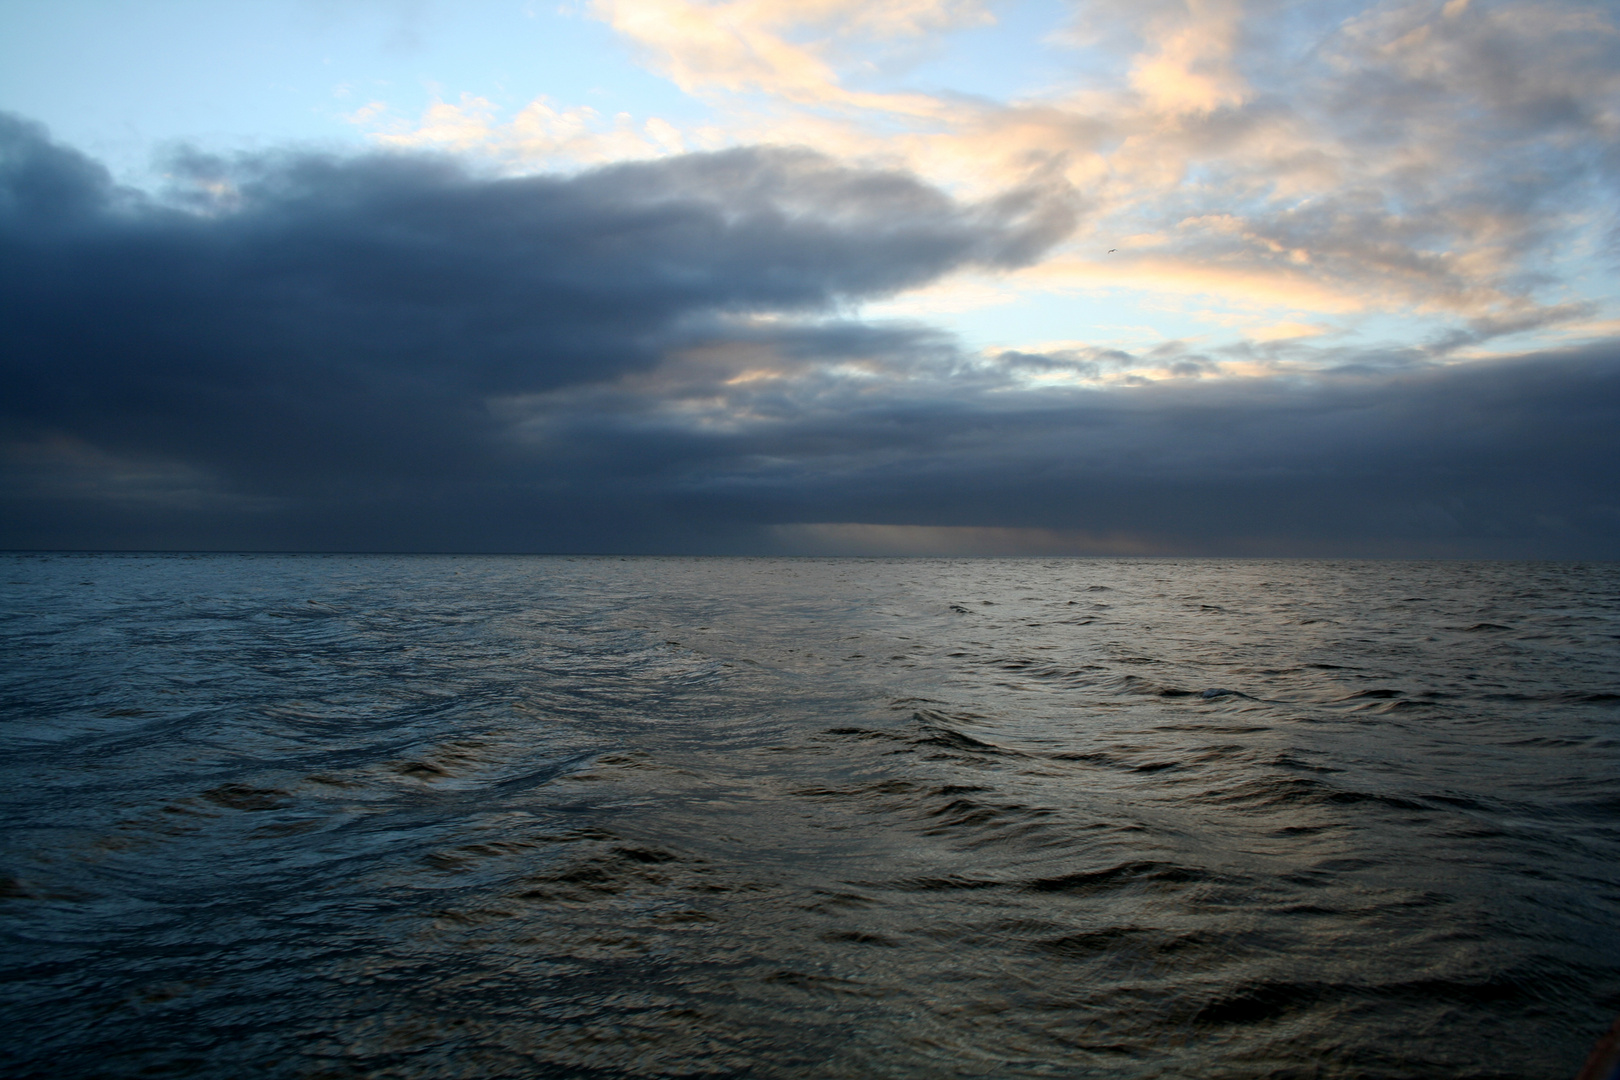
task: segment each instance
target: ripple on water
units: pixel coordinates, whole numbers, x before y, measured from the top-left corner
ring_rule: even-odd
[[[0,718],[6,732],[0,908],[8,936],[2,1001],[16,1033],[0,1050],[6,1076],[664,1076],[1570,1077],[1619,1002],[1620,740],[1612,734],[1620,654],[1620,573],[1613,566],[1089,560],[852,560],[10,555],[0,618]]]

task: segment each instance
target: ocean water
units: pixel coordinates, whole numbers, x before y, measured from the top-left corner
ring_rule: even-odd
[[[17,554],[0,556],[1,1074],[20,1077],[1492,1077],[1569,1079],[1620,1008],[1620,565],[1120,560],[907,560]]]

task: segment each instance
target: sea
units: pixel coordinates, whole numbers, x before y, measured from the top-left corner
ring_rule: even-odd
[[[5,553],[0,559],[0,1073],[7,1077],[568,1078],[1571,1078],[1620,1009],[1620,564],[1313,560],[649,558],[533,556]]]

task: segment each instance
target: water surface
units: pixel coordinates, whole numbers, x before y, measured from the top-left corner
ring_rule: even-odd
[[[0,557],[0,685],[4,1074],[16,1077],[1544,1077],[1568,1080],[1620,1003],[1620,566],[1274,561],[642,559],[531,557],[13,555]]]

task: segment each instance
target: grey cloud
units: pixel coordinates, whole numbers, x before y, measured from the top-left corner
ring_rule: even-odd
[[[1471,365],[1431,366],[1421,354],[1337,354],[1338,370],[1250,379],[1203,379],[1224,359],[1175,342],[1143,357],[1100,348],[976,357],[928,328],[834,318],[841,302],[921,283],[960,265],[1028,260],[1067,229],[1073,196],[1059,188],[966,207],[904,175],[847,169],[805,152],[747,150],[608,169],[571,178],[481,179],[434,158],[280,156],[180,163],[189,203],[119,191],[95,165],[19,121],[0,122],[0,546],[663,551],[768,550],[784,524],[825,522],[1036,529],[1143,538],[1147,550],[1213,553],[1620,555],[1620,349],[1614,346]],[[1182,364],[1186,377],[1133,387],[1042,389],[1034,379]]]
[[[857,386],[801,386],[795,409],[758,409],[759,397],[789,391],[733,386],[726,413],[763,418],[720,433],[696,425],[650,426],[629,401],[605,409],[578,398],[553,404],[566,418],[567,443],[589,463],[597,490],[623,482],[743,534],[760,523],[826,522],[1051,530],[1140,539],[1142,549],[1211,554],[1366,554],[1615,557],[1620,546],[1620,348],[1611,347],[1453,366],[1375,363],[1255,379],[1183,380],[1058,392],[1022,389],[1015,378],[963,387],[963,377],[914,371],[877,392]],[[1010,372],[1042,371],[1030,354],[1005,357]],[[954,371],[946,356],[935,372]]]
[[[1518,3],[1478,0],[1446,15],[1436,3],[1376,7],[1348,21],[1324,44],[1323,55],[1334,77],[1318,84],[1302,105],[1346,146],[1380,164],[1368,188],[1358,193],[1386,211],[1383,229],[1365,213],[1356,214],[1356,229],[1422,251],[1466,251],[1482,242],[1503,249],[1515,267],[1498,283],[1508,290],[1527,293],[1538,285],[1534,261],[1576,221],[1594,212],[1609,216],[1620,181],[1613,149],[1620,96],[1620,34],[1610,5],[1583,3]],[[1449,262],[1432,259],[1412,270],[1450,270]]]
[[[648,369],[708,321],[756,314],[811,313],[911,286],[963,265],[1016,265],[1035,257],[1072,227],[1072,193],[1057,185],[1015,192],[984,205],[964,205],[904,174],[847,168],[806,150],[749,149],[607,168],[569,178],[480,179],[442,158],[400,155],[351,158],[279,153],[225,161],[192,155],[176,159],[177,190],[164,202],[116,188],[101,168],[18,118],[0,117],[0,418],[13,442],[71,436],[114,456],[199,463],[225,487],[282,495],[369,480],[380,486],[456,478],[489,467],[499,426],[484,405],[490,398],[549,390]]]

